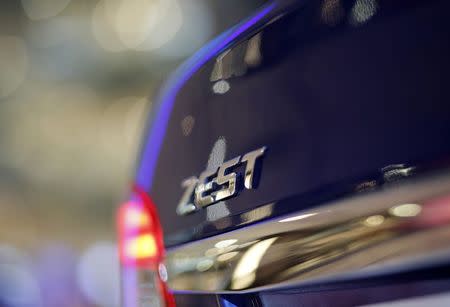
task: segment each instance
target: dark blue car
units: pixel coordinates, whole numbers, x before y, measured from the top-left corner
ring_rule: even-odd
[[[212,41],[181,66],[161,90],[158,101],[150,116],[129,199],[120,207],[118,216],[123,306],[356,306],[365,305],[386,306],[450,306],[450,2],[443,0],[351,0],[283,1],[265,1],[259,10]]]

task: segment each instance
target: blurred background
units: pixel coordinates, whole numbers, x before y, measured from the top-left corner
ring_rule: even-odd
[[[118,290],[119,280],[116,250],[114,217],[116,208],[126,192],[132,176],[143,125],[157,91],[163,81],[178,64],[213,37],[251,13],[261,4],[260,0],[11,0],[0,2],[0,292],[0,306],[118,306]]]

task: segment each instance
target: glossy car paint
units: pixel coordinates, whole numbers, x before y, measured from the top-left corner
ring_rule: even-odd
[[[450,4],[446,1],[287,1],[269,2],[253,15],[212,42],[179,69],[163,90],[153,114],[136,173],[136,184],[146,190],[158,207],[168,252],[174,247],[182,249],[184,244],[246,226],[251,231],[252,224],[298,211],[313,208],[327,202],[383,189],[384,185],[393,181],[400,185],[404,178],[428,176],[447,167],[450,150],[450,111],[448,83],[450,44]],[[265,305],[283,306],[283,301],[317,303],[314,293],[320,293],[321,303],[333,305],[334,295],[343,297],[342,305],[365,304],[409,296],[411,287],[417,296],[449,289],[448,270],[444,267],[437,276],[430,270],[418,270],[413,279],[407,274],[358,282],[358,287],[350,283],[265,291],[247,294],[176,294],[179,305],[198,303],[205,298],[210,304]],[[183,192],[180,184],[184,179],[263,146],[267,146],[257,189],[244,191],[240,195],[187,216],[179,216],[175,210]],[[269,205],[272,209],[263,214],[248,214]],[[382,291],[388,281],[392,291]],[[350,291],[355,298],[348,299]]]

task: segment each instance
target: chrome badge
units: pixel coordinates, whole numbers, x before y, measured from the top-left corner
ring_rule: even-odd
[[[218,167],[205,170],[198,178],[194,176],[188,178],[183,181],[181,185],[184,191],[176,210],[177,214],[182,215],[186,215],[221,201],[235,196],[243,189],[254,189],[257,184],[257,171],[260,158],[266,153],[266,146],[253,151],[225,162]],[[234,171],[245,165],[242,179],[241,173]]]

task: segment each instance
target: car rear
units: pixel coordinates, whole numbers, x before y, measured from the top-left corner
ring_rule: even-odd
[[[448,85],[450,66],[450,3],[443,1],[324,0],[320,1],[269,1],[251,16],[212,41],[179,68],[163,88],[151,115],[129,198],[120,207],[118,217],[123,306],[354,306],[396,301],[438,305],[450,304],[449,254],[450,240],[450,93]]]

